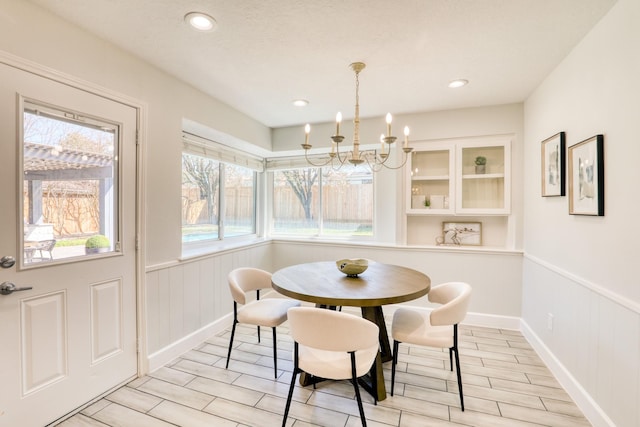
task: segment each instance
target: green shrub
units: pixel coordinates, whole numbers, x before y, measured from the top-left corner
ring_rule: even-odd
[[[91,237],[85,242],[85,247],[89,249],[102,248],[109,248],[110,246],[110,242],[108,238],[106,236],[102,235],[96,235]]]

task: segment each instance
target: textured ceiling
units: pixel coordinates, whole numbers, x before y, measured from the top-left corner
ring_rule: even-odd
[[[366,117],[395,113],[407,113],[522,102],[609,9],[616,0],[231,0],[29,0],[136,55],[270,127],[278,127],[333,120],[337,111],[342,111],[345,119],[353,118],[354,94],[354,74],[348,66],[355,61],[364,61],[368,67],[360,75],[361,116]],[[216,18],[219,27],[215,32],[199,33],[190,29],[183,21],[184,14],[193,11],[205,12]],[[457,78],[469,79],[469,85],[457,90],[447,88],[448,82]],[[305,108],[292,107],[291,100],[305,98],[311,103]]]

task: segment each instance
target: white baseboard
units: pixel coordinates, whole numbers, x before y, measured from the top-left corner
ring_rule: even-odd
[[[531,345],[573,400],[594,427],[616,427],[615,423],[611,420],[590,395],[556,357],[524,320],[521,320],[521,330],[523,335]]]
[[[221,318],[200,329],[165,347],[148,356],[147,365],[150,373],[162,367],[181,355],[196,347],[205,341],[210,337],[219,333],[232,325],[233,319],[233,315],[229,314]]]
[[[512,330],[521,330],[521,318],[511,316],[495,315],[469,312],[462,323],[464,325],[471,325],[492,328]]]

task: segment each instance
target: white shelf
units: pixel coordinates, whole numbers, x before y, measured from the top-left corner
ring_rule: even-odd
[[[504,177],[504,173],[493,173],[491,174],[468,174],[462,175],[462,179],[503,179]]]
[[[428,208],[430,209],[422,208],[414,208],[406,210],[406,214],[412,216],[435,215],[452,215],[453,211],[450,209],[436,209]]]
[[[432,176],[426,175],[422,175],[420,176],[414,176],[412,177],[412,181],[425,181],[442,180],[440,181],[448,180],[450,179],[449,175],[430,175]]]

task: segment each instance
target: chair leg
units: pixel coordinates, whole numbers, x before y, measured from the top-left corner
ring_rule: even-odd
[[[458,326],[456,323],[454,326],[454,343],[453,350],[455,353],[456,367],[456,371],[458,383],[459,392],[461,405],[461,410],[464,411],[464,406],[463,393],[461,375],[459,355],[458,342]]]
[[[366,427],[366,420],[360,393],[356,373],[355,352],[350,352],[351,359],[352,381],[355,391],[357,401],[360,415],[362,424],[363,427]]]
[[[399,342],[395,340],[394,339],[393,348],[392,370],[391,383],[391,396],[393,396],[394,395],[395,377],[396,368],[398,356],[398,352]]]
[[[463,393],[461,375],[459,356],[459,353],[457,347],[453,350],[455,351],[456,369],[458,385],[460,398],[461,406],[461,410],[464,411],[464,404]]]
[[[236,326],[238,322],[234,320],[232,328],[231,336],[229,346],[227,358],[226,365],[225,369],[228,369],[229,362],[230,356],[232,349],[232,345],[233,343]]]
[[[283,417],[282,427],[286,427],[286,422],[290,406],[295,385],[296,377],[299,370],[298,367],[298,343],[294,341],[294,368],[291,381],[287,400]]]
[[[449,348],[450,364],[450,370],[453,371],[453,360],[452,356],[453,352],[453,347],[451,347]]]
[[[261,339],[260,328],[260,326],[257,326],[258,341],[260,344]]]
[[[273,348],[274,368],[274,378],[277,379],[277,348],[276,331],[276,327],[273,327],[272,330]]]

